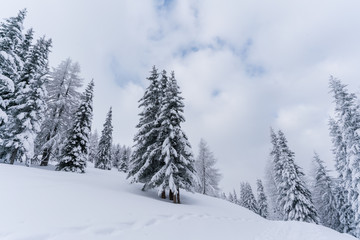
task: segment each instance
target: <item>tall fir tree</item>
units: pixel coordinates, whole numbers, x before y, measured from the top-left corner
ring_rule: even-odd
[[[153,151],[162,153],[159,158],[161,166],[148,183],[148,186],[159,188],[159,194],[163,195],[164,192],[169,191],[170,199],[173,198],[174,203],[180,203],[180,188],[184,189],[188,191],[193,191],[194,187],[198,182],[194,167],[194,158],[192,154],[191,147],[187,137],[181,128],[181,124],[185,121],[183,114],[183,107],[184,109],[183,99],[180,95],[181,93],[173,71],[164,90],[164,95],[161,99],[161,110],[157,120],[160,127],[157,143]]]
[[[25,59],[23,59],[19,56],[19,52],[23,43],[23,36],[22,32],[23,28],[23,22],[25,18],[26,14],[26,10],[21,10],[16,17],[11,17],[0,23],[0,92],[0,142],[3,137],[4,130],[3,128],[9,117],[8,106],[11,97],[12,99],[15,89],[15,83],[19,81],[20,76],[24,63]]]
[[[270,154],[269,159],[266,166],[265,172],[266,182],[265,180],[267,193],[268,198],[269,208],[270,209],[268,218],[274,220],[280,220],[284,219],[282,210],[280,208],[277,203],[278,199],[278,188],[275,174],[276,172],[275,166],[279,166],[280,156],[280,149],[278,143],[278,137],[272,128],[270,128],[270,135],[272,147]]]
[[[330,177],[329,172],[324,165],[324,163],[316,152],[313,159],[314,171],[314,176],[312,194],[315,206],[317,210],[320,220],[321,224],[327,227],[329,227],[337,231],[340,225],[339,215],[336,204],[334,180]]]
[[[340,205],[340,221],[348,226],[343,229],[356,237],[360,237],[360,202],[359,204],[360,173],[360,113],[356,95],[348,92],[346,85],[342,84],[340,80],[330,76],[329,85],[335,101],[335,119],[330,119],[330,134],[332,138],[333,146],[333,152],[335,156],[335,165],[339,178],[339,185],[340,185],[338,194],[339,198],[339,203],[345,200],[345,204]],[[351,205],[352,213],[346,206]]]
[[[209,148],[205,140],[201,139],[199,146],[199,152],[195,162],[195,167],[199,180],[199,184],[195,190],[200,193],[205,195],[216,196],[218,195],[219,188],[218,185],[221,178],[221,173],[220,175],[219,170],[214,167],[217,161],[212,153]]]
[[[58,67],[53,69],[50,73],[50,81],[47,82],[46,87],[48,94],[46,101],[48,106],[44,120],[41,127],[41,130],[36,139],[36,153],[41,156],[41,166],[47,166],[50,160],[56,160],[58,157],[59,149],[67,136],[67,133],[73,124],[73,116],[80,102],[81,94],[78,90],[82,85],[82,80],[79,75],[80,71],[80,67],[78,63],[73,63],[71,59],[69,58],[60,63]]]
[[[155,170],[159,168],[160,165],[159,156],[156,156],[152,150],[153,147],[157,142],[158,135],[157,118],[159,114],[161,97],[161,93],[159,81],[159,74],[154,65],[150,73],[150,77],[146,78],[150,81],[150,83],[145,92],[143,97],[139,101],[139,108],[143,108],[140,114],[140,119],[138,125],[137,124],[138,131],[134,138],[135,145],[131,156],[128,177],[132,183],[139,182],[144,184],[143,190],[147,189],[147,184],[153,176]]]
[[[240,184],[240,205],[256,213],[258,213],[258,205],[252,190],[251,186],[248,182],[244,182]]]
[[[93,111],[93,97],[94,81],[92,80],[88,85],[83,96],[82,102],[79,107],[75,114],[74,124],[71,129],[67,139],[61,152],[62,152],[61,158],[59,163],[56,167],[56,171],[69,171],[81,173],[85,173],[86,163],[88,154],[88,150],[89,135],[91,132],[91,126]]]
[[[279,209],[282,209],[284,220],[294,220],[314,223],[318,223],[319,221],[317,213],[312,201],[311,194],[303,179],[304,175],[299,166],[296,165],[294,161],[294,154],[288,147],[286,138],[282,131],[279,131],[278,134],[279,160],[274,166],[275,175],[275,179],[278,191],[278,198],[277,202]]]
[[[98,151],[95,163],[95,168],[97,168],[105,170],[111,170],[112,164],[111,157],[112,137],[113,128],[112,123],[112,109],[111,107],[107,115],[105,123],[104,122],[102,133],[100,138],[98,147]]]
[[[259,178],[257,181],[257,196],[258,210],[258,214],[263,217],[266,218],[268,217],[268,207],[267,198],[265,194],[264,188],[261,180]]]
[[[35,45],[31,46],[30,52],[27,56],[25,63],[18,82],[16,82],[14,94],[9,104],[10,119],[9,123],[5,127],[5,134],[3,146],[3,151],[7,153],[5,156],[5,161],[12,164],[16,161],[24,162],[25,160],[26,165],[30,165],[30,161],[34,154],[34,141],[37,133],[39,132],[44,113],[46,106],[45,97],[46,99],[46,92],[44,83],[48,80],[48,55],[50,51],[51,44],[51,40],[46,40],[44,37],[39,39]]]

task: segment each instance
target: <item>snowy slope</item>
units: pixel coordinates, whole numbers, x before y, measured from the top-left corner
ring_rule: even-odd
[[[169,239],[174,240],[207,239],[220,239],[227,237],[238,239],[279,240],[283,239],[300,240],[338,240],[355,239],[348,235],[338,233],[330,229],[312,224],[293,222],[280,222],[268,221],[249,211],[238,206],[222,200],[195,194],[182,192],[182,204],[174,204],[167,200],[160,200],[154,191],[142,192],[139,185],[131,185],[126,182],[125,175],[116,171],[105,171],[92,168],[88,168],[86,174],[78,174],[52,171],[50,170],[0,164],[0,239],[66,240],[71,239],[83,240],[98,239]]]

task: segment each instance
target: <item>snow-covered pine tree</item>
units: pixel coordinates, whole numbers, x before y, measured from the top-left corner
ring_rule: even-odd
[[[261,180],[259,178],[257,181],[257,196],[258,210],[258,214],[263,217],[266,218],[268,217],[268,207],[267,198],[265,194],[264,188]]]
[[[275,170],[275,179],[278,191],[278,205],[283,212],[284,220],[293,220],[314,223],[318,223],[319,219],[311,197],[311,193],[308,188],[307,188],[303,179],[304,175],[299,166],[296,165],[294,161],[294,154],[288,147],[286,138],[283,132],[279,130],[278,135],[278,144],[280,153],[279,158],[279,162],[274,164]]]
[[[234,188],[233,190],[232,197],[233,201],[232,202],[238,205],[241,205],[241,199],[239,198],[238,197],[236,192]]]
[[[7,153],[5,156],[5,162],[12,164],[16,161],[25,161],[26,165],[29,165],[34,153],[34,142],[36,135],[39,131],[40,127],[46,107],[45,96],[46,98],[46,92],[44,84],[48,79],[48,55],[50,51],[51,44],[51,40],[46,40],[44,37],[39,39],[36,44],[32,46],[26,60],[18,82],[16,82],[14,95],[9,104],[10,121],[5,128],[5,134],[3,146],[3,150]]]
[[[169,191],[170,199],[173,197],[174,203],[180,203],[180,188],[184,189],[192,192],[194,187],[198,182],[194,167],[194,159],[191,150],[191,146],[186,135],[181,128],[181,123],[185,121],[183,114],[183,107],[184,109],[183,98],[179,95],[181,94],[173,71],[164,90],[164,95],[161,99],[161,110],[157,120],[159,127],[160,125],[157,142],[152,151],[161,153],[159,160],[161,166],[156,172],[147,184],[150,187],[159,187],[159,195],[163,195],[164,192]]]
[[[98,151],[95,163],[95,168],[97,168],[105,170],[111,170],[112,165],[111,158],[112,137],[113,128],[112,123],[112,109],[111,107],[107,115],[105,123],[104,122],[102,133],[100,138],[98,147]]]
[[[348,201],[348,203],[351,207],[354,214],[354,218],[351,222],[352,215],[351,213],[347,208],[347,204],[340,206],[343,209],[339,211],[340,215],[340,221],[348,226],[344,229],[356,237],[360,237],[360,205],[359,201],[360,173],[360,112],[357,100],[356,95],[348,92],[346,85],[342,84],[340,80],[330,76],[329,85],[335,101],[335,120],[330,120],[330,134],[332,138],[333,146],[333,152],[335,156],[335,166],[339,176],[339,189],[342,193],[338,192],[339,202],[344,201]]]
[[[219,170],[214,167],[217,161],[210,150],[205,140],[201,139],[199,145],[199,152],[195,162],[195,167],[199,181],[199,185],[194,189],[199,193],[212,196],[217,196],[219,189],[218,185],[221,178],[221,173],[220,175]]]
[[[233,194],[230,192],[229,193],[227,197],[227,200],[232,203],[234,203],[235,202]]]
[[[68,137],[65,142],[63,149],[61,151],[61,156],[60,161],[56,168],[57,171],[69,171],[81,173],[85,173],[86,164],[88,153],[88,147],[89,135],[91,131],[91,126],[93,111],[92,103],[93,101],[93,97],[94,81],[92,80],[88,85],[83,96],[82,101],[78,109],[75,114],[74,124],[70,130]]]
[[[338,210],[337,212],[336,200],[335,196],[334,189],[335,188],[333,179],[329,176],[328,171],[325,166],[323,161],[322,161],[316,152],[313,159],[314,171],[314,176],[312,193],[314,204],[317,210],[320,220],[321,224],[332,229],[337,230],[340,224]]]
[[[139,107],[143,109],[140,115],[140,119],[138,125],[137,124],[138,131],[134,138],[135,145],[130,160],[130,165],[128,177],[131,183],[137,182],[144,183],[143,190],[147,189],[147,184],[153,176],[155,170],[159,168],[160,164],[159,160],[159,156],[155,155],[151,150],[151,147],[157,143],[158,135],[158,127],[156,126],[156,122],[159,112],[161,96],[158,70],[153,66],[150,77],[146,78],[150,81],[150,84],[147,88],[143,97],[138,101],[140,102]]]
[[[250,184],[248,182],[244,182],[240,184],[240,205],[256,213],[258,213],[258,206]]]
[[[119,167],[118,165],[118,170],[126,173],[127,171],[128,173],[128,167],[130,159],[131,153],[131,148],[128,147],[124,145],[122,148],[120,156]]]
[[[278,193],[277,184],[275,180],[275,166],[279,164],[280,158],[280,150],[278,144],[278,138],[276,134],[272,128],[270,128],[270,135],[272,147],[270,154],[269,159],[266,165],[265,174],[266,194],[267,192],[269,207],[269,214],[268,218],[274,220],[282,220],[283,218],[282,212],[277,203],[278,197]]]
[[[113,167],[117,169],[119,168],[121,156],[122,150],[122,146],[121,148],[120,144],[113,144],[112,146],[111,153],[112,167]]]
[[[95,161],[97,153],[97,149],[99,142],[99,138],[97,130],[94,130],[96,131],[90,133],[89,136],[89,144],[88,157],[88,161],[92,163],[95,163]]]
[[[46,101],[48,106],[45,117],[41,127],[41,130],[36,139],[36,153],[41,156],[41,166],[47,166],[50,159],[56,160],[59,156],[59,149],[67,136],[67,133],[73,124],[73,116],[80,103],[81,93],[77,90],[82,87],[83,80],[79,77],[80,67],[78,63],[73,63],[71,59],[69,58],[60,63],[57,68],[54,68],[50,74],[50,81],[46,82],[46,87],[48,94]]]
[[[4,125],[8,119],[8,107],[10,98],[12,98],[15,90],[15,83],[19,80],[21,71],[24,63],[25,59],[21,59],[19,55],[19,49],[21,49],[21,45],[23,42],[23,36],[22,32],[23,28],[23,22],[26,14],[26,10],[21,10],[16,17],[11,17],[0,23],[0,128],[4,127]],[[0,134],[0,141],[3,137],[4,129],[1,129]]]

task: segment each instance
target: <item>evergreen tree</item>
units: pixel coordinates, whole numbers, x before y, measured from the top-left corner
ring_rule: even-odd
[[[143,97],[138,101],[140,102],[139,107],[143,109],[140,115],[140,119],[138,125],[137,124],[138,131],[134,138],[135,146],[130,161],[130,167],[128,177],[132,183],[137,182],[144,183],[143,191],[147,188],[147,184],[153,176],[154,171],[158,169],[160,165],[159,156],[156,156],[152,149],[152,148],[156,143],[159,135],[156,121],[159,113],[161,96],[158,72],[154,65],[150,77],[146,78],[150,81],[150,85],[147,88]]]
[[[36,139],[36,150],[37,154],[41,155],[41,166],[47,166],[50,159],[57,159],[57,153],[60,153],[59,148],[67,137],[67,133],[73,124],[73,117],[76,110],[80,103],[81,93],[77,91],[82,85],[83,80],[79,77],[80,67],[78,63],[73,63],[71,59],[69,58],[60,63],[58,67],[53,69],[53,70],[50,74],[50,81],[47,82],[46,87],[48,94],[46,101],[48,106],[43,124],[42,122],[41,130]]]
[[[119,167],[121,162],[122,146],[121,148],[120,144],[113,144],[112,147],[111,154],[112,152],[111,158],[112,162],[112,166],[117,169],[119,169]]]
[[[101,137],[100,138],[98,148],[98,152],[95,163],[95,168],[97,168],[107,170],[111,170],[112,163],[111,160],[111,156],[112,136],[113,127],[112,124],[112,109],[111,107],[107,115],[106,121],[105,121]]]
[[[41,38],[35,45],[31,46],[30,52],[27,56],[19,81],[16,84],[14,95],[9,103],[8,111],[10,112],[10,121],[5,127],[4,142],[2,147],[5,161],[12,164],[17,160],[21,162],[25,161],[28,166],[34,154],[34,141],[36,134],[40,131],[40,126],[46,106],[45,98],[46,96],[46,92],[44,84],[48,77],[48,56],[51,45],[51,40],[45,40],[45,38]]]
[[[307,188],[303,179],[304,175],[299,166],[296,165],[294,161],[294,154],[288,147],[286,138],[282,131],[278,131],[278,145],[280,153],[279,160],[275,165],[275,179],[278,191],[278,199],[277,203],[279,207],[283,212],[284,220],[292,220],[318,223],[319,221],[316,210],[313,204],[310,191]]]
[[[128,167],[130,159],[131,153],[131,149],[128,147],[126,147],[125,144],[122,148],[120,156],[120,160],[118,168],[118,170],[126,173],[127,171],[128,173]]]
[[[75,115],[74,123],[71,129],[68,137],[61,152],[62,154],[60,161],[55,170],[62,171],[69,171],[83,173],[85,172],[87,156],[88,156],[88,147],[89,135],[91,131],[91,125],[93,110],[92,106],[94,82],[93,83],[93,79],[89,84],[86,89],[81,103]]]
[[[360,205],[359,201],[360,165],[360,114],[356,96],[352,93],[347,92],[346,85],[342,84],[340,80],[330,77],[329,85],[335,101],[335,119],[330,119],[330,133],[334,147],[333,152],[335,156],[335,165],[339,178],[339,183],[338,202],[340,203],[344,201],[346,202],[339,206],[340,221],[345,225],[344,230],[357,237],[360,237]],[[346,206],[351,205],[352,213]]]
[[[258,206],[258,214],[263,217],[266,218],[268,217],[268,207],[267,198],[265,194],[264,188],[261,180],[259,178],[257,181],[257,196],[258,202],[257,200]]]
[[[98,145],[99,143],[99,139],[97,131],[95,130],[94,132],[89,134],[89,146],[88,157],[88,161],[92,163],[95,163],[96,159]]]
[[[229,193],[227,199],[229,202],[234,203],[235,202],[233,194],[230,192]]]
[[[278,143],[278,138],[276,134],[272,128],[270,129],[270,133],[272,148],[270,154],[269,160],[266,167],[266,175],[265,173],[266,181],[266,186],[267,194],[269,201],[270,208],[269,215],[269,219],[277,220],[281,220],[284,218],[283,215],[282,211],[279,207],[277,203],[278,197],[278,188],[277,183],[275,179],[275,166],[279,166],[280,156],[280,151]]]
[[[19,81],[20,75],[25,59],[21,59],[19,55],[19,49],[23,41],[23,37],[22,33],[23,27],[23,22],[26,14],[26,10],[21,10],[16,17],[12,17],[0,23],[0,92],[0,142],[3,137],[4,130],[3,128],[5,124],[8,120],[9,115],[8,108],[10,98],[12,98],[15,90],[15,82]]]
[[[195,167],[199,181],[199,186],[197,186],[195,190],[200,193],[207,195],[216,196],[218,195],[219,188],[218,186],[221,176],[218,169],[214,168],[217,160],[215,158],[212,153],[209,149],[205,140],[201,139],[199,146],[199,153],[195,162]]]
[[[339,215],[337,210],[336,201],[334,190],[335,186],[334,185],[333,179],[329,176],[328,171],[324,165],[324,163],[319,157],[316,152],[313,160],[314,168],[314,177],[313,190],[312,197],[313,195],[314,204],[317,210],[321,223],[325,226],[337,230],[340,224],[339,219]]]
[[[170,199],[173,197],[174,203],[180,203],[180,188],[190,191],[193,191],[194,186],[198,181],[194,167],[194,159],[191,150],[191,146],[185,134],[181,128],[181,123],[185,121],[183,114],[183,107],[184,109],[183,99],[180,95],[179,87],[176,80],[173,71],[164,91],[164,95],[161,99],[161,110],[157,120],[159,127],[160,125],[158,139],[152,151],[161,153],[159,161],[160,160],[161,167],[159,169],[153,176],[147,184],[149,187],[159,187],[159,194],[163,195],[164,191],[169,191]]]
[[[247,182],[243,182],[240,186],[240,205],[256,213],[258,213],[258,206],[254,195],[250,184]]]

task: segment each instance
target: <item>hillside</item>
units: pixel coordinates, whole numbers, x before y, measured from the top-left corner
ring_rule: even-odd
[[[348,235],[341,234],[330,229],[312,224],[296,222],[282,222],[268,221],[241,207],[222,200],[196,194],[182,192],[182,204],[173,204],[168,200],[160,200],[154,191],[142,192],[139,185],[129,185],[125,179],[125,175],[116,171],[104,171],[88,167],[86,174],[78,174],[63,172],[57,172],[47,169],[28,168],[23,166],[0,164],[0,239],[5,240],[16,239],[53,240],[76,239],[140,239],[169,239],[173,240],[194,239],[220,239],[225,236],[237,239],[282,240],[280,239],[305,240],[337,240],[356,239]]]

